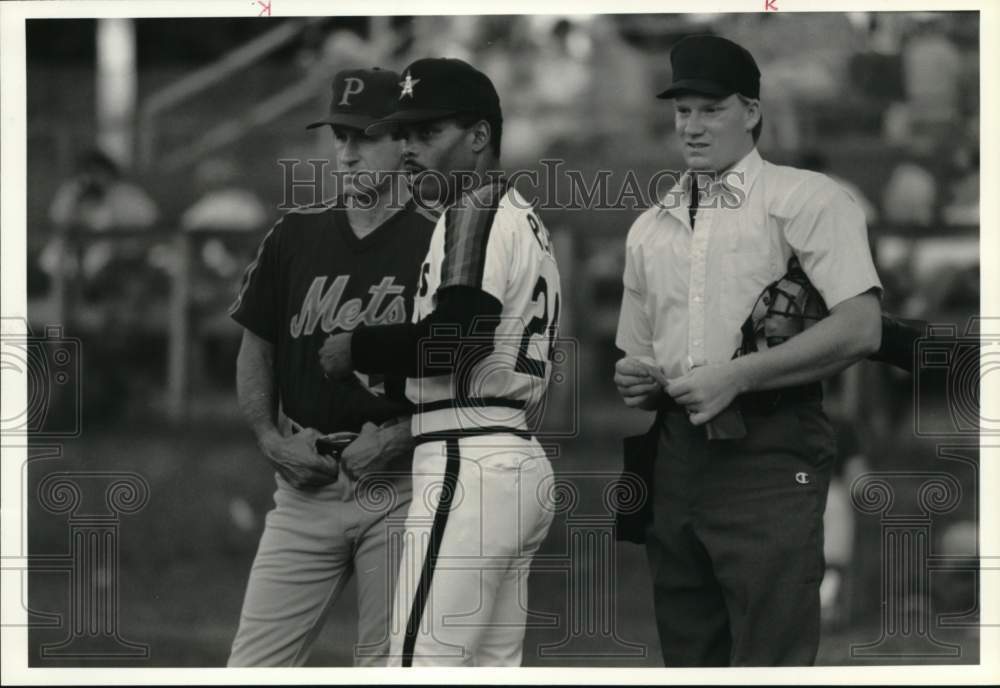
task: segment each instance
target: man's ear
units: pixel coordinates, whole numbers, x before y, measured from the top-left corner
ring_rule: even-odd
[[[470,133],[472,149],[474,153],[479,154],[489,145],[491,137],[491,125],[485,120],[480,120],[470,129]]]
[[[752,99],[747,99],[745,102],[745,130],[750,133],[758,123],[761,117],[760,104],[758,100]]]

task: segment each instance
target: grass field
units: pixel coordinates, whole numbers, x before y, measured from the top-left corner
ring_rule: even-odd
[[[93,666],[211,667],[224,665],[236,626],[246,579],[273,490],[273,478],[238,417],[230,395],[222,394],[200,402],[189,421],[176,427],[147,420],[121,421],[103,429],[85,429],[82,437],[64,445],[62,458],[37,459],[29,465],[29,545],[32,556],[65,554],[69,546],[67,516],[48,513],[36,498],[40,481],[54,472],[133,472],[143,477],[150,489],[148,504],[136,513],[119,518],[120,571],[118,631],[123,639],[148,646],[147,659],[62,659],[41,657],[42,646],[62,641],[69,633],[69,574],[35,569],[30,577],[29,605],[33,613],[61,615],[57,626],[31,628],[29,664],[36,666]],[[596,588],[595,609],[604,609],[604,634],[599,619],[573,621],[565,572],[536,570],[531,579],[529,604],[535,614],[526,634],[524,662],[529,666],[593,666],[648,667],[661,666],[651,604],[651,586],[642,548],[621,542],[615,550],[617,574],[605,589]],[[586,411],[578,438],[563,443],[553,464],[558,475],[584,472],[611,475],[620,469],[619,438],[642,429],[649,420],[611,404]],[[819,664],[977,663],[978,635],[975,628],[932,629],[937,642],[957,644],[961,654],[951,658],[913,657],[852,660],[850,645],[875,641],[880,637],[878,590],[867,590],[867,613],[853,614],[846,625],[823,635]],[[308,662],[314,666],[350,666],[356,621],[353,583],[335,606]],[[555,522],[541,555],[561,552],[567,535],[565,515]],[[600,480],[580,480],[580,505],[600,505]],[[903,641],[903,652],[915,651],[924,639],[915,635]],[[862,556],[878,557],[877,547]]]

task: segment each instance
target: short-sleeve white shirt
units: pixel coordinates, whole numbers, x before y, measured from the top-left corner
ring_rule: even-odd
[[[763,289],[786,273],[789,258],[794,254],[830,309],[843,301],[873,289],[880,293],[882,288],[872,259],[863,212],[842,187],[823,174],[765,162],[755,148],[724,175],[697,210],[694,230],[689,220],[690,178],[686,174],[660,203],[644,212],[631,227],[627,237],[623,301],[615,344],[628,355],[652,357],[670,378],[687,372],[694,366],[728,361],[741,342],[741,327]]]

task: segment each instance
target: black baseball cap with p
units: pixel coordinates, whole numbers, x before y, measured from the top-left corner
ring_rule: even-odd
[[[400,78],[396,72],[375,67],[371,69],[361,69],[343,70],[335,74],[332,83],[332,94],[329,111],[327,118],[307,125],[308,130],[326,125],[350,127],[363,130],[374,122],[395,110]]]
[[[502,113],[498,94],[491,80],[486,75],[460,59],[452,58],[423,58],[411,63],[403,72],[397,87],[394,111],[368,127],[366,133],[373,134],[393,128],[401,124],[435,120],[462,114],[473,114],[481,116],[488,121],[502,121]]]
[[[669,100],[685,93],[692,93],[714,97],[724,97],[737,93],[749,98],[758,99],[760,94],[760,71],[750,52],[741,46],[722,37],[711,35],[696,35],[683,38],[671,49],[670,60],[673,74],[671,86],[656,97]]]

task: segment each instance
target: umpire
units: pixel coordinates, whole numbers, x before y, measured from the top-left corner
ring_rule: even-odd
[[[880,339],[880,283],[870,254],[864,215],[846,192],[824,175],[765,162],[755,148],[762,122],[759,69],[747,49],[717,36],[692,36],[679,41],[670,54],[674,82],[658,98],[674,100],[676,126],[687,170],[663,201],[637,218],[627,237],[623,300],[616,344],[627,355],[616,363],[615,382],[627,406],[657,411],[657,445],[653,484],[653,517],[646,534],[661,647],[666,666],[764,666],[813,664],[818,646],[820,622],[819,585],[823,574],[822,519],[835,446],[832,428],[822,409],[820,381],[878,350]],[[762,290],[781,276],[794,255],[831,310],[828,317],[779,346],[733,359],[741,340],[741,327]],[[742,413],[746,434],[736,439],[708,439],[705,424],[732,404]]]

